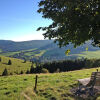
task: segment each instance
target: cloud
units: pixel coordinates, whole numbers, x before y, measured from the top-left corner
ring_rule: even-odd
[[[37,32],[33,32],[24,34],[20,36],[15,37],[17,38],[11,39],[14,41],[22,41],[35,40],[43,40],[44,38],[42,34],[44,33],[41,31]]]

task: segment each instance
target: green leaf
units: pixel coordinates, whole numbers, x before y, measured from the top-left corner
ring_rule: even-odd
[[[68,49],[65,53],[67,56],[70,52],[70,49]]]
[[[88,51],[88,47],[86,47],[86,51]]]

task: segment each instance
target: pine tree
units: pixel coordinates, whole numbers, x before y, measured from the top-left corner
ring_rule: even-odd
[[[1,56],[0,58],[0,63],[1,61]]]
[[[20,74],[23,74],[23,71],[21,71]]]
[[[31,72],[28,70],[27,69],[26,74],[29,74]]]
[[[11,65],[12,63],[10,59],[8,62],[8,65]]]
[[[26,59],[24,57],[24,62],[22,63],[26,63]]]
[[[2,74],[2,76],[7,76],[8,74],[8,72],[6,68],[5,68]]]
[[[30,70],[30,73],[34,73],[35,72],[35,68],[34,68],[32,63]]]

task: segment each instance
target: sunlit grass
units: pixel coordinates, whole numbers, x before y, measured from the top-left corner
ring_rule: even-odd
[[[1,57],[0,68],[0,75],[1,75],[4,69],[7,68],[8,72],[8,74],[12,73],[13,74],[19,74],[22,70],[25,74],[26,71],[30,69],[31,65],[31,62],[26,61],[28,62],[24,63],[23,62],[25,61],[18,59],[12,58],[0,56]],[[10,65],[8,65],[9,58],[11,60],[12,64]]]
[[[28,100],[24,98],[26,94],[32,100],[76,100],[72,93],[70,91],[71,88],[78,86],[77,81],[77,79],[90,77],[92,72],[96,71],[95,67],[94,69],[88,69],[75,71],[59,73],[49,74],[38,74],[38,80],[37,89],[37,93],[34,92],[35,77],[34,73],[33,75],[22,75],[12,76],[4,77],[0,77],[0,100]],[[81,99],[76,99],[79,100]],[[100,68],[99,69],[100,71]]]
[[[87,51],[83,52],[80,54],[73,54],[70,56],[77,56],[78,58],[82,58],[82,57],[90,59],[100,59],[100,50],[96,51]]]
[[[34,55],[37,57],[37,56],[40,57],[47,51],[45,50],[41,50],[40,53]]]

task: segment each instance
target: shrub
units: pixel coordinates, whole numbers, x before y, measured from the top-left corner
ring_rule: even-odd
[[[8,62],[8,65],[11,65],[12,63],[10,59]]]
[[[7,76],[8,74],[8,72],[6,68],[5,68],[2,74],[2,76]]]
[[[32,63],[30,70],[30,73],[34,73],[35,72],[35,68],[34,68]]]
[[[25,58],[23,63],[26,63],[26,59]]]
[[[0,63],[1,61],[1,56],[0,58]]]
[[[20,74],[23,74],[23,71],[21,71]]]
[[[31,72],[28,70],[27,69],[26,74],[29,74]]]
[[[49,73],[49,71],[47,69],[43,68],[42,67],[41,73]]]
[[[10,74],[11,75],[13,75],[12,71]]]

